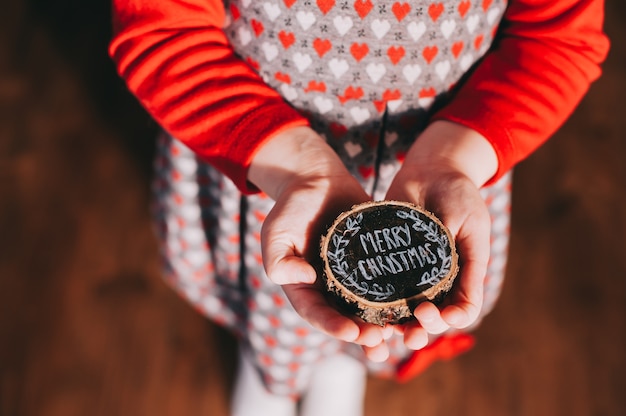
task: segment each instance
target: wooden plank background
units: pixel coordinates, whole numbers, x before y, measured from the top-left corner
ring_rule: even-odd
[[[109,6],[106,0],[5,0],[0,13],[0,416],[147,415],[226,415],[235,362],[233,338],[199,316],[160,281],[157,250],[148,215],[150,166],[155,127],[117,79],[105,52],[109,31]],[[626,107],[623,100],[626,95],[626,8],[620,0],[608,0],[606,28],[614,44],[603,75],[565,126],[549,142],[516,169],[511,254],[507,280],[501,302],[478,331],[478,344],[473,351],[454,361],[436,364],[420,377],[405,385],[371,379],[368,388],[366,415],[402,416],[407,415],[555,416],[626,415],[626,256],[623,239],[626,232]]]

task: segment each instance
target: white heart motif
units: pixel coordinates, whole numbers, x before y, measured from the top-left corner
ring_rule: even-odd
[[[270,310],[273,308],[274,304],[272,297],[268,294],[259,292],[255,297],[259,309],[264,310]]]
[[[245,46],[251,41],[252,37],[252,33],[247,29],[241,26],[238,30],[239,40],[242,45]]]
[[[190,198],[195,197],[198,195],[199,191],[199,185],[195,182],[181,182],[177,184],[177,189],[182,196]]]
[[[331,99],[322,97],[323,96],[318,96],[314,99],[314,103],[318,109],[320,113],[320,114],[324,114],[332,110],[333,108],[333,104]]]
[[[336,16],[333,21],[335,27],[341,36],[345,35],[352,27],[353,26],[353,22],[351,18],[347,16]]]
[[[378,174],[380,179],[389,179],[393,177],[397,170],[397,168],[394,164],[384,163],[379,166]]]
[[[356,123],[360,124],[364,122],[370,118],[370,113],[368,109],[360,107],[354,107],[350,109],[350,113],[352,117]]]
[[[270,20],[273,22],[281,13],[280,7],[276,4],[272,3],[264,3],[263,7]]]
[[[424,34],[426,30],[426,26],[424,22],[418,22],[420,23],[412,22],[407,26],[407,29],[410,35],[413,39],[415,41],[419,40],[420,37]]]
[[[184,259],[185,263],[190,265],[191,267],[196,268],[200,267],[208,262],[209,260],[205,250],[191,249],[188,244],[185,248],[185,252],[178,256],[179,259]],[[202,300],[202,303],[207,311],[211,311],[211,313],[216,313],[223,308],[217,299],[210,298],[206,300]],[[197,299],[203,296],[195,294],[189,295],[191,299]],[[196,291],[193,289],[187,289],[189,290]]]
[[[218,312],[223,310],[224,306],[219,300],[213,297],[207,296],[201,296],[201,298],[203,298],[201,302],[202,303],[202,307],[207,311],[213,313],[218,313]],[[195,299],[195,297],[191,297],[191,299]]]
[[[270,328],[271,327],[269,321],[266,317],[261,314],[252,314],[251,317],[251,322],[252,326],[255,330],[264,331]],[[254,332],[256,331],[252,331],[250,332]]]
[[[198,205],[194,205],[191,204],[187,205],[181,205],[180,208],[179,212],[181,216],[185,219],[189,221],[198,220],[201,218],[202,212]]]
[[[172,160],[175,167],[184,175],[190,175],[194,173],[197,169],[197,163],[195,158],[187,157],[178,157]]]
[[[467,18],[466,25],[468,30],[470,34],[474,32],[479,22],[480,16],[476,14],[471,16]]]
[[[415,81],[420,75],[422,71],[420,66],[417,64],[409,64],[404,67],[402,72],[404,76],[411,85],[415,82]]]
[[[296,342],[297,338],[297,337],[294,332],[281,328],[277,330],[276,335],[277,333],[277,338],[282,345],[286,345],[288,346],[292,345]]]
[[[282,84],[280,87],[281,92],[283,96],[287,101],[291,101],[295,100],[298,96],[297,90],[289,85],[287,84]]]
[[[454,20],[450,19],[448,20],[443,21],[440,27],[442,33],[445,38],[448,39],[456,27],[456,23]]]
[[[328,65],[335,78],[339,79],[343,74],[348,71],[349,67],[349,65],[347,61],[340,59],[334,58],[330,60]]]
[[[184,227],[181,233],[183,238],[189,245],[194,246],[201,244],[206,238],[205,234],[201,228],[196,228]]]
[[[272,368],[275,368],[272,373],[272,376],[278,379],[285,380],[289,378],[292,374],[292,370],[285,364],[293,362],[294,357],[290,349],[277,347],[272,350],[272,356],[276,363],[283,365],[278,366],[272,366]],[[277,372],[279,368],[281,372]]]
[[[447,59],[446,61],[442,61],[437,64],[435,68],[435,70],[437,74],[441,81],[444,81],[449,72],[451,67],[450,63]]]
[[[384,20],[374,19],[371,24],[371,28],[375,35],[378,39],[382,39],[390,29],[390,23],[386,20]]]
[[[423,108],[426,109],[430,108],[430,107],[434,101],[434,97],[426,97],[422,98],[419,98],[418,101],[419,105]]]
[[[279,52],[277,46],[273,44],[266,42],[264,42],[261,46],[262,49],[268,62],[270,62],[277,57]]]
[[[401,105],[403,101],[402,99],[398,99],[396,100],[391,100],[387,102],[388,109],[392,112],[395,112]]]
[[[386,71],[385,65],[381,63],[375,64],[377,63],[371,63],[366,66],[366,71],[371,80],[375,83],[376,83],[385,75]]]
[[[252,331],[250,331],[249,337],[249,341],[252,346],[256,348],[261,348],[261,350],[266,347],[266,344],[264,339],[259,333]],[[224,306],[220,306],[221,309]],[[206,296],[205,296],[207,298],[211,298]]]
[[[384,138],[385,144],[389,147],[398,140],[398,136],[397,132],[385,132],[385,136]]]
[[[316,21],[315,15],[311,12],[300,11],[296,13],[296,18],[304,31],[308,30]]]
[[[279,365],[273,365],[267,369],[268,375],[274,379],[281,382],[285,382],[289,377],[291,371],[288,367]],[[274,348],[272,351],[272,355],[276,363],[280,363],[279,362],[274,355],[276,351],[274,350],[280,350],[280,348]]]
[[[491,25],[495,22],[498,17],[500,13],[500,9],[497,7],[493,7],[487,14],[487,22]]]
[[[467,71],[470,68],[474,61],[473,57],[471,53],[466,53],[461,59],[459,63],[460,66],[463,71]]]
[[[312,63],[313,62],[311,57],[307,54],[303,54],[299,52],[296,52],[293,56],[293,60],[299,72],[301,73],[307,69]]]
[[[288,308],[281,308],[280,311],[280,319],[287,325],[293,326],[301,322],[302,322],[302,318],[292,309]]]
[[[350,141],[346,141],[344,145],[344,150],[345,148],[346,152],[350,158],[353,158],[360,153],[361,153],[362,149],[361,145],[357,144],[359,143],[354,143]]]

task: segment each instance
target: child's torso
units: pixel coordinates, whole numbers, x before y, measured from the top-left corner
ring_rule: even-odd
[[[434,102],[444,98],[446,94],[489,48],[506,6],[506,0],[443,0],[439,1],[305,0],[226,0],[227,17],[225,31],[236,53],[257,71],[267,83],[310,119],[314,128],[325,136],[349,167],[373,167],[377,160],[394,159],[407,148],[423,128]],[[385,148],[381,159],[379,143],[382,137],[385,141]]]

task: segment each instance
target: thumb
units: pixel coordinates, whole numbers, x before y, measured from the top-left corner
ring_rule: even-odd
[[[274,246],[265,250],[264,261],[267,275],[272,282],[280,285],[300,283],[306,283],[311,284],[315,282],[316,278],[316,271],[304,258],[297,256],[294,252],[293,248],[280,244],[275,244]]]

